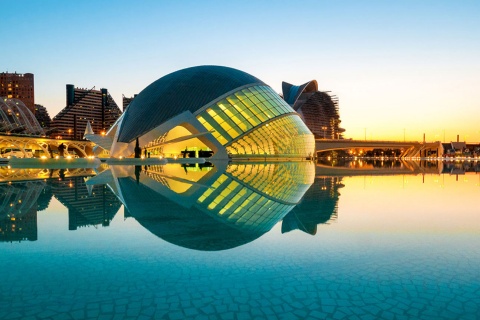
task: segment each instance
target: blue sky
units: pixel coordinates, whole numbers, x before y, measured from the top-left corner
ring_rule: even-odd
[[[342,123],[347,137],[358,138],[379,138],[403,139],[404,129],[408,140],[420,140],[425,131],[428,140],[443,139],[444,131],[447,140],[455,139],[457,134],[472,141],[480,141],[480,35],[480,1],[198,1],[0,1],[3,14],[0,23],[0,33],[3,43],[0,55],[0,71],[35,73],[35,101],[46,106],[52,117],[65,106],[65,84],[72,83],[79,87],[107,87],[119,105],[122,95],[131,96],[162,76],[185,67],[209,64],[230,66],[253,74],[280,92],[282,79],[297,85],[316,78],[321,90],[328,90],[339,97]]]

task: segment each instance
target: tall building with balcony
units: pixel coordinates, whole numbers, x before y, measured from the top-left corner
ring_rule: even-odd
[[[123,95],[122,96],[122,104],[123,108],[122,111],[125,112],[125,111],[128,106],[134,99],[137,95],[136,93],[133,97],[127,97]]]
[[[109,93],[107,89],[103,88],[99,90],[82,88],[75,88],[73,84],[66,84],[66,107],[57,114],[53,119],[51,123],[52,131],[51,137],[61,137],[65,139],[82,139],[87,123],[90,122],[93,132],[97,134],[101,134],[107,131],[121,115],[122,112]]]
[[[318,85],[315,79],[299,86],[292,85],[286,82],[282,82],[282,88],[284,100],[299,114],[307,126],[316,138],[331,139],[342,139],[345,129],[340,127],[341,120],[339,115],[338,100],[336,96],[331,95],[327,92],[318,91]]]
[[[34,75],[31,73],[19,74],[21,73],[14,73],[2,72],[0,75],[0,97],[4,97],[10,99],[18,99],[22,101],[33,114],[35,112],[34,101]]]

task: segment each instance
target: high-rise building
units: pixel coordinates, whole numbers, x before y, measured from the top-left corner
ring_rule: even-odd
[[[106,89],[95,90],[95,87],[91,89],[80,88],[76,88],[71,84],[66,84],[66,107],[55,116],[51,123],[52,132],[51,137],[57,137],[59,136],[65,139],[82,139],[88,122],[90,123],[94,133],[101,134],[107,131],[115,122],[120,116],[122,112]]]
[[[2,72],[0,75],[0,96],[11,99],[18,99],[22,101],[29,109],[33,114],[35,111],[34,104],[34,75],[31,73],[20,74],[15,72],[15,73]]]
[[[49,129],[52,121],[47,109],[42,105],[36,104],[35,105],[35,117],[41,126],[41,127],[45,129]]]
[[[342,139],[345,130],[339,126],[341,122],[339,114],[338,101],[337,97],[329,94],[328,92],[323,92],[318,90],[318,85],[316,80],[312,80],[302,85],[297,86],[284,82],[282,84],[283,98],[302,118],[306,125],[315,136],[315,138],[332,139]]]
[[[137,95],[136,93],[133,97],[124,97],[126,96],[122,95],[122,103],[123,107],[122,111],[125,112],[125,111],[128,106],[134,99]]]

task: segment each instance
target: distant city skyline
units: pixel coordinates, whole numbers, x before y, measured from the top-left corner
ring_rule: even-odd
[[[79,87],[107,88],[119,106],[123,95],[128,97],[140,92],[153,81],[176,70],[198,65],[223,65],[243,70],[259,78],[280,94],[282,80],[297,85],[316,79],[321,91],[330,91],[339,98],[340,117],[346,138],[363,139],[422,140],[425,132],[427,140],[455,141],[458,134],[461,141],[480,142],[480,91],[477,87],[480,79],[480,3],[473,1],[404,1],[396,3],[377,1],[318,1],[290,2],[208,1],[204,2],[186,1],[181,2],[147,1],[136,4],[126,1],[75,2],[26,0],[6,3],[2,6],[8,14],[2,17],[0,25],[8,44],[0,57],[0,72],[34,73],[35,77],[35,103],[45,106],[52,117],[66,106],[65,85],[72,82]]]

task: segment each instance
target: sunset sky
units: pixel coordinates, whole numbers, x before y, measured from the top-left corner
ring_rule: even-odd
[[[46,106],[53,118],[65,105],[65,85],[69,83],[86,88],[107,88],[120,106],[122,94],[132,96],[160,77],[179,69],[199,65],[223,65],[239,69],[258,77],[280,93],[282,80],[298,85],[316,78],[320,89],[339,96],[341,121],[347,138],[374,139],[421,140],[425,132],[427,140],[455,140],[458,133],[461,139],[480,143],[480,1],[356,1],[84,1],[0,1],[2,12],[0,31],[3,46],[0,55],[0,72],[35,73],[35,102]]]

